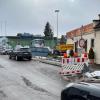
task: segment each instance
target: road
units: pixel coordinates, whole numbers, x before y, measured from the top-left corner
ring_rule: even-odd
[[[41,63],[37,61],[31,60],[33,61],[17,61],[8,59],[8,56],[6,55],[0,55],[0,100],[60,100],[60,95],[61,91],[65,86],[67,83],[68,82],[64,81],[58,73],[59,67],[42,63]]]

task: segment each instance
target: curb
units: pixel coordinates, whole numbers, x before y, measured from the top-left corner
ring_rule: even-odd
[[[56,66],[61,67],[61,62],[53,61],[45,59],[39,58],[31,58],[35,61],[40,61],[40,62],[52,65]]]

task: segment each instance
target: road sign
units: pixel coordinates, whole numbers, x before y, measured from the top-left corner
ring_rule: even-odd
[[[85,41],[82,37],[79,41],[79,45],[80,47],[84,47],[85,45]]]
[[[64,51],[69,50],[73,50],[74,48],[74,44],[66,44],[68,45],[63,44],[65,45],[60,45],[56,46],[57,50]]]

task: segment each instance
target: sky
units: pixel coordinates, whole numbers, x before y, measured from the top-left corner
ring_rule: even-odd
[[[33,34],[34,35],[44,35],[44,29],[47,22],[49,22],[51,26],[51,28],[54,34],[54,36],[57,36],[57,12],[55,12],[55,10],[59,10],[58,15],[58,34],[59,36],[67,34],[65,33],[74,29],[93,22],[91,21],[98,18],[98,14],[100,14],[100,0],[0,0],[0,36],[3,35],[3,36],[7,35],[8,36],[14,36],[18,33],[24,33],[24,32]]]

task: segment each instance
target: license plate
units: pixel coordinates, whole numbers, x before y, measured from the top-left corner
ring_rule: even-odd
[[[23,54],[27,54],[29,53],[25,53]]]

